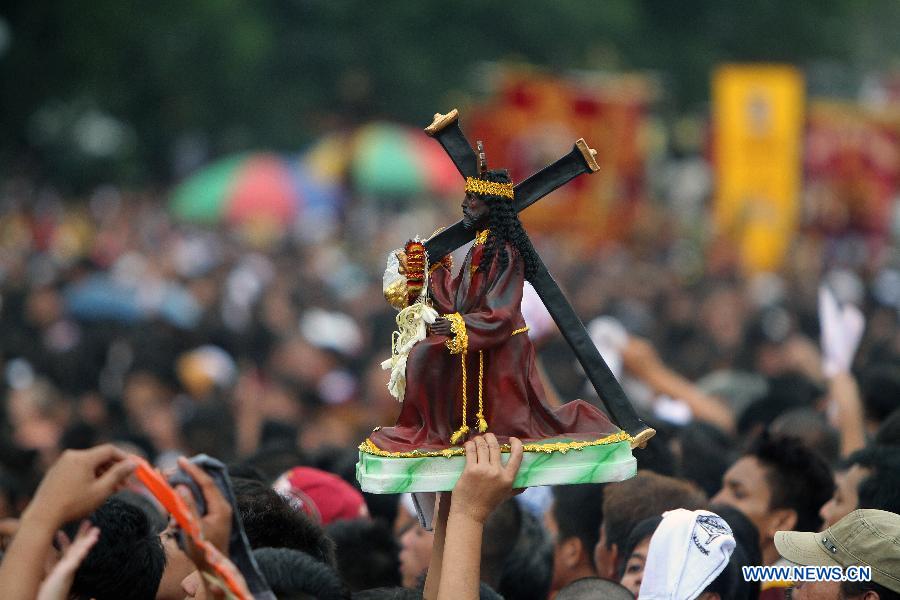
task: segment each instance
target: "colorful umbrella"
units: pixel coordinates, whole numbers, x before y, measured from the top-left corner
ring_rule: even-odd
[[[284,158],[274,154],[261,153],[239,155],[221,159],[209,165],[180,184],[173,192],[170,206],[175,216],[184,221],[203,224],[227,223],[232,225],[261,224],[286,228],[310,207],[319,214],[327,207],[333,210],[341,201],[342,195],[337,183],[318,178],[296,158]]]
[[[411,195],[427,193],[446,195],[459,191],[462,185],[458,171],[438,143],[428,137],[420,130],[387,123],[374,123],[360,128],[353,139],[351,165],[354,187],[360,192],[378,195]]]
[[[348,180],[357,192],[377,196],[402,196],[422,194],[447,195],[459,192],[462,186],[460,175],[439,144],[419,130],[400,125],[380,122],[363,126],[351,134],[335,134],[322,138],[305,153],[302,160],[312,172],[326,180]]]

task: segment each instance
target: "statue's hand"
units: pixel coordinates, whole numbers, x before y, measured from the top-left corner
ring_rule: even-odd
[[[449,320],[443,317],[438,317],[432,324],[428,326],[429,332],[436,335],[452,336],[451,324]]]

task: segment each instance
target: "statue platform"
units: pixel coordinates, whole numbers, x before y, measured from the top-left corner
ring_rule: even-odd
[[[549,485],[595,483],[620,481],[633,477],[636,472],[636,461],[632,454],[632,439],[623,432],[595,442],[580,442],[564,439],[556,439],[526,444],[522,462],[513,487],[518,488]],[[452,490],[465,465],[464,449],[457,446],[441,451],[430,452],[390,453],[377,449],[368,440],[361,445],[356,472],[363,491],[380,494],[412,492],[432,492]],[[507,445],[503,450],[502,461],[508,461],[509,454]]]

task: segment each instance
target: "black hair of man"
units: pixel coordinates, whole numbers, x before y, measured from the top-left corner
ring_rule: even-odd
[[[263,474],[267,483],[272,483],[283,473],[297,466],[308,466],[307,457],[293,444],[277,444],[262,447],[253,454],[243,460],[241,464],[255,469]]]
[[[381,587],[357,592],[352,595],[353,600],[420,600],[424,597],[422,589],[415,589],[399,587]],[[504,600],[501,596],[486,584],[481,582],[479,588],[479,600]]]
[[[662,515],[657,515],[645,519],[636,524],[629,535],[622,549],[622,560],[618,575],[620,579],[624,574],[628,560],[635,549],[645,538],[651,537],[662,521]]]
[[[575,485],[557,486],[553,488],[554,501],[552,510],[558,529],[557,541],[563,541],[575,537],[580,540],[585,554],[591,561],[593,550],[599,540],[599,531],[603,518],[602,506],[603,502],[603,484],[581,484]]]
[[[422,600],[423,594],[422,589],[417,589],[398,587],[383,587],[355,592],[352,596],[353,600]]]
[[[878,445],[889,446],[900,446],[900,407],[889,415],[881,424],[875,436],[874,443]]]
[[[282,600],[313,598],[321,600],[343,600],[349,597],[349,593],[337,573],[327,565],[301,551],[288,548],[260,548],[252,551],[264,577],[277,597]]]
[[[504,503],[516,506],[520,512],[518,536],[504,538],[496,537],[491,542],[495,548],[506,547],[506,556],[496,589],[503,598],[515,598],[519,600],[544,600],[549,593],[553,574],[553,545],[542,525],[533,514],[521,509],[514,498]],[[484,544],[488,543],[488,527],[484,529]],[[516,540],[511,549],[509,546],[511,540]]]
[[[99,539],[77,570],[71,589],[72,597],[81,600],[118,600],[124,598],[136,600],[153,600],[158,590],[165,564],[165,553],[160,539],[144,511],[132,504],[114,497],[106,500],[88,519],[101,530]],[[78,522],[68,524],[64,529],[72,540],[77,531]]]
[[[601,598],[605,600],[633,600],[634,596],[629,590],[617,583],[596,577],[586,577],[570,583],[561,589],[554,598],[558,600],[593,600]]]
[[[679,470],[681,477],[695,483],[711,498],[720,488],[723,475],[734,461],[737,453],[732,438],[713,425],[699,421],[694,421],[677,431],[676,436],[680,449]]]
[[[712,512],[719,515],[730,526],[737,545],[744,548],[748,561],[748,565],[762,565],[762,556],[759,545],[759,531],[750,519],[740,510],[730,505],[724,504],[713,504],[708,508]]]
[[[399,547],[391,529],[384,522],[367,519],[339,520],[326,527],[326,533],[335,542],[338,572],[353,592],[371,588],[400,586],[402,582],[400,572]]]
[[[731,528],[736,542],[736,552],[740,551],[737,557],[733,556],[732,560],[740,567],[758,565],[762,564],[762,555],[759,543],[759,531],[750,519],[740,510],[729,505],[721,504],[714,504],[709,507],[710,511],[715,513],[722,517]],[[745,582],[736,594],[743,598],[755,598],[759,595],[760,582]]]
[[[707,499],[704,493],[693,483],[680,479],[663,475],[650,471],[639,471],[636,476],[630,479],[609,484],[604,488],[604,521],[602,527],[606,534],[605,540],[608,549],[615,545],[619,551],[618,562],[624,561],[626,557],[621,554],[630,534],[635,526],[646,518],[662,515],[665,511],[681,508],[694,510],[707,507]]]
[[[321,527],[304,514],[293,509],[287,500],[265,484],[256,480],[233,478],[232,484],[238,510],[249,542],[252,548],[288,548],[302,551],[329,566],[335,565],[334,543],[325,534]]]
[[[116,493],[113,497],[128,503],[142,510],[149,519],[151,530],[158,534],[164,531],[168,524],[168,516],[160,512],[153,500],[146,496],[136,492],[127,489]]]
[[[771,495],[769,505],[770,509],[786,508],[794,510],[797,516],[796,531],[818,531],[822,524],[819,509],[832,495],[835,487],[831,470],[822,457],[812,450],[806,447],[801,440],[787,436],[773,436],[765,433],[753,442],[745,455],[753,456],[764,466]]]
[[[720,573],[702,592],[717,594],[719,598],[731,600],[749,600],[751,592],[750,587],[742,576],[741,566],[747,562],[742,548],[735,547],[725,567]]]
[[[508,252],[504,245],[505,241],[509,243],[520,253],[524,263],[524,278],[530,280],[535,274],[539,264],[537,255],[528,236],[523,227],[516,212],[514,200],[502,196],[487,195],[483,196],[488,208],[488,226],[490,231],[479,266],[481,270],[487,271],[494,256],[498,255],[501,268],[505,269],[509,262]],[[506,170],[489,170],[479,178],[489,181],[503,184],[512,182]]]
[[[851,598],[862,597],[869,591],[877,593],[879,600],[900,600],[900,594],[872,581],[865,582],[843,582],[840,584],[841,598]]]
[[[772,423],[769,431],[774,434],[795,437],[803,440],[804,444],[824,458],[829,465],[836,465],[840,459],[840,434],[828,421],[823,413],[811,407],[804,407],[790,410],[779,415]]]
[[[900,450],[896,447],[875,445],[865,448],[852,454],[848,459],[848,465],[858,464],[868,469],[869,473],[858,485],[858,508],[878,509],[900,514]]]
[[[892,413],[900,408],[900,368],[895,364],[879,364],[869,368],[861,377],[861,394],[867,419],[881,423]]]

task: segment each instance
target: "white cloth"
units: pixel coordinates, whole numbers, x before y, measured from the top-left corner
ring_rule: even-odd
[[[727,566],[735,546],[735,540],[731,529],[724,519],[709,511],[678,509],[664,513],[662,521],[652,536],[643,575],[643,579],[638,598],[642,600],[694,600]]]
[[[526,281],[523,287],[523,295],[521,305],[521,312],[525,322],[529,329],[528,333],[529,337],[533,342],[537,342],[541,340],[556,329],[555,323],[532,285]]]
[[[628,334],[621,322],[611,316],[601,316],[590,322],[587,327],[591,339],[597,348],[610,370],[617,379],[621,379],[623,366],[622,353],[629,340]]]
[[[832,291],[824,285],[819,288],[819,313],[823,367],[823,371],[827,377],[831,377],[841,372],[849,372],[851,366],[865,327],[865,318],[859,309],[850,303],[841,307]]]

